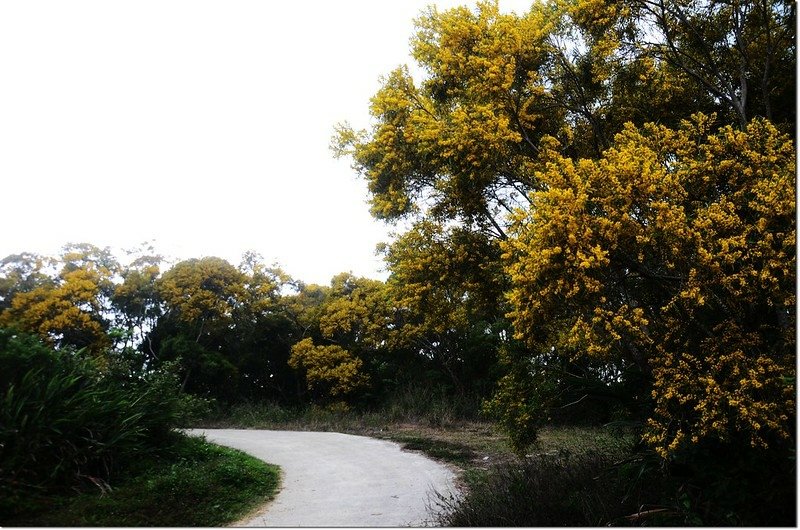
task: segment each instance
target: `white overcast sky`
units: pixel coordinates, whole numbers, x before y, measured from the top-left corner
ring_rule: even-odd
[[[369,216],[366,185],[344,160],[334,160],[328,147],[336,123],[347,120],[358,129],[369,126],[368,101],[379,87],[379,78],[401,64],[412,64],[408,43],[413,31],[413,19],[429,4],[443,8],[475,2],[449,0],[223,1],[186,0],[70,1],[4,0],[0,8],[0,257],[23,251],[55,254],[66,242],[86,242],[120,251],[151,239],[159,252],[176,259],[217,255],[237,264],[243,251],[254,250],[296,278],[326,285],[333,274],[344,271],[381,279],[386,276],[374,252],[377,242],[386,241],[391,228]],[[532,0],[500,0],[502,10],[524,13]]]

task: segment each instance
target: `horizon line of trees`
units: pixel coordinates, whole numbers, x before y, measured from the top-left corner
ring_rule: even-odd
[[[393,389],[423,380],[464,395],[487,395],[493,381],[491,351],[482,348],[491,342],[489,320],[498,316],[486,314],[475,324],[470,316],[478,310],[456,308],[460,300],[453,300],[450,319],[459,326],[458,330],[435,318],[417,318],[395,283],[357,277],[348,272],[335,275],[327,286],[297,282],[277,267],[265,265],[258,254],[246,251],[237,267],[218,257],[191,258],[161,270],[165,259],[150,248],[139,249],[124,266],[108,249],[82,243],[65,245],[60,256],[43,256],[30,253],[11,254],[0,261],[0,326],[35,334],[55,348],[82,348],[101,360],[134,353],[143,369],[155,370],[167,363],[177,363],[183,391],[229,403],[246,400],[273,400],[286,404],[374,403]]]

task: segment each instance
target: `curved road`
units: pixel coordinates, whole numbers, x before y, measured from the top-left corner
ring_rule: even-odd
[[[402,451],[396,443],[364,437],[331,432],[316,432],[216,429],[198,429],[187,431],[193,435],[204,435],[208,441],[244,451],[263,460],[282,467],[282,487],[273,501],[248,518],[239,522],[236,526],[372,526],[428,526],[436,524],[434,518],[438,508],[436,492],[446,496],[457,495],[454,473],[444,466],[416,453]]]

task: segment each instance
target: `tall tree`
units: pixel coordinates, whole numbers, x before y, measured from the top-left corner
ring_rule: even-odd
[[[152,248],[149,253],[138,256],[129,264],[121,268],[120,275],[123,281],[117,284],[113,294],[112,301],[117,314],[118,323],[125,331],[125,345],[141,344],[149,341],[148,332],[154,328],[158,319],[163,313],[162,301],[157,288],[157,283],[161,273],[162,256],[153,253]],[[153,346],[148,342],[148,347]]]
[[[371,379],[382,379],[386,377],[387,349],[386,338],[392,325],[393,309],[386,295],[385,285],[380,281],[356,277],[349,273],[341,273],[332,278],[329,287],[301,285],[298,293],[290,298],[289,306],[302,333],[301,340],[294,344],[289,362],[292,367],[302,373],[312,398],[318,401],[353,399],[361,397],[369,390]]]
[[[248,251],[242,258],[239,270],[243,276],[243,290],[232,313],[233,327],[227,335],[225,348],[230,352],[229,357],[239,373],[239,399],[276,399],[288,401],[296,397],[296,386],[295,375],[288,365],[291,345],[297,340],[298,332],[287,311],[283,292],[295,283],[281,268],[265,266],[262,256]]]
[[[391,275],[387,282],[390,297],[396,310],[395,325],[389,337],[394,347],[409,350],[426,361],[433,372],[439,372],[443,377],[441,382],[450,384],[457,392],[482,394],[494,382],[497,351],[508,335],[508,322],[504,319],[505,305],[503,300],[504,276],[500,262],[500,249],[496,240],[458,227],[446,229],[435,223],[421,221],[386,248],[385,260]]]
[[[114,286],[114,278],[119,269],[119,265],[108,248],[102,249],[86,243],[66,245],[57,263],[60,267],[56,275],[46,282],[38,269],[26,276],[26,280],[36,286],[29,290],[19,290],[13,297],[9,306],[0,315],[0,326],[14,326],[37,334],[56,346],[69,345],[88,348],[98,355],[112,343],[107,334],[113,316],[111,302]]]
[[[599,157],[628,120],[638,125],[653,121],[674,125],[694,111],[713,112],[724,108],[717,95],[647,42],[647,27],[637,27],[631,4],[577,1],[536,3],[522,16],[501,13],[496,2],[479,2],[475,10],[462,7],[440,12],[432,7],[417,20],[411,53],[426,75],[418,84],[404,66],[387,75],[369,107],[375,124],[370,131],[356,131],[346,125],[340,126],[333,143],[336,154],[353,158],[354,168],[368,181],[373,216],[389,220],[410,217],[454,223],[496,239],[506,239],[508,216],[515,208],[528,206],[528,194],[542,187],[535,173],[542,168],[539,153],[555,146],[570,159]],[[794,80],[782,68],[781,87]]]
[[[11,302],[17,293],[31,291],[36,288],[51,284],[53,280],[47,268],[53,268],[53,259],[27,252],[17,254],[12,254],[0,260],[0,313],[11,306]]]
[[[752,121],[743,132],[727,127],[713,134],[709,117],[698,116],[677,130],[649,124],[641,130],[629,126],[600,160],[575,163],[556,154],[541,177],[549,186],[532,196],[533,208],[517,215],[512,237],[506,244],[515,330],[533,352],[555,352],[567,358],[588,358],[622,370],[631,368],[643,375],[646,385],[640,399],[652,399],[645,438],[664,458],[706,440],[744,440],[747,445],[762,446],[791,436],[795,385],[795,166],[793,142],[765,120]]]
[[[179,262],[161,276],[157,284],[158,291],[166,306],[166,312],[153,334],[154,349],[163,360],[178,359],[183,367],[182,388],[192,392],[212,393],[229,391],[234,392],[237,373],[235,366],[226,356],[220,336],[232,326],[233,313],[244,291],[244,275],[235,267],[219,257],[205,257],[199,259],[195,258]]]

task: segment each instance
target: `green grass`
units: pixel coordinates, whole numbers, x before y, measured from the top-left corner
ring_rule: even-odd
[[[433,458],[450,462],[459,465],[467,464],[477,457],[476,452],[468,446],[460,443],[443,440],[430,439],[423,436],[395,435],[390,438],[400,443],[405,449],[412,450],[418,450]]]
[[[453,396],[441,388],[417,387],[412,386],[395,391],[391,398],[366,410],[351,409],[345,410],[319,406],[304,406],[286,407],[270,402],[246,402],[220,408],[193,425],[200,428],[238,428],[352,432],[378,431],[390,425],[409,424],[440,428],[456,426],[478,419],[480,407],[478,400]]]
[[[97,488],[72,495],[27,499],[25,512],[0,524],[12,526],[220,526],[235,522],[250,511],[274,497],[279,483],[279,469],[238,451],[213,445],[197,438],[184,437],[175,447],[159,457],[149,457],[141,460],[111,483],[111,492],[102,492]]]
[[[307,430],[332,430],[396,441],[406,450],[419,451],[434,459],[453,465],[461,471],[457,480],[464,493],[464,503],[455,498],[442,498],[438,501],[447,509],[441,523],[446,526],[491,526],[518,525],[525,526],[594,525],[611,521],[619,522],[620,518],[636,512],[648,492],[628,491],[633,480],[610,471],[614,464],[627,456],[636,438],[631,431],[595,426],[555,426],[542,428],[537,442],[523,459],[513,453],[508,438],[491,423],[460,419],[436,412],[432,417],[422,413],[422,406],[404,413],[399,406],[392,405],[385,411],[333,411],[314,408],[287,410],[272,404],[245,404],[233,408],[230,415],[217,417],[215,426]]]

